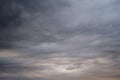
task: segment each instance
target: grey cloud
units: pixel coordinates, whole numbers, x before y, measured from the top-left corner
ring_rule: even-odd
[[[21,76],[22,77],[18,76],[20,77],[17,76],[15,77],[0,77],[1,80],[45,80],[47,79],[39,78],[28,78]]]
[[[102,40],[107,39],[107,40],[110,39],[109,41],[113,41],[113,42],[117,40],[119,41],[118,35],[119,33],[118,20],[119,18],[118,5],[115,5],[117,1],[118,0],[112,0],[108,1],[106,0],[102,2],[103,1],[95,1],[97,0],[92,1],[92,2],[88,0],[82,1],[77,1],[79,0],[74,1],[70,0],[69,1],[70,6],[64,9],[53,12],[54,15],[50,14],[50,12],[46,12],[42,11],[42,9],[48,11],[54,8],[57,8],[54,10],[57,10],[60,6],[67,5],[66,2],[62,1],[53,1],[55,0],[49,1],[42,1],[35,0],[34,2],[32,1],[18,1],[20,0],[14,1],[14,0],[10,2],[4,1],[2,2],[6,4],[11,3],[10,5],[15,4],[19,4],[20,9],[16,9],[12,11],[18,10],[22,12],[19,16],[23,18],[24,19],[20,19],[24,22],[17,28],[8,28],[1,31],[1,48],[4,47],[8,48],[11,47],[26,47],[38,44],[40,44],[43,42],[58,42],[59,40],[63,40],[69,37],[76,35],[76,34],[79,35],[79,34],[84,36],[84,34],[88,36],[94,36],[92,35],[98,36],[98,39],[102,41]],[[81,43],[77,44],[79,45],[80,44],[81,46]],[[35,11],[33,10],[37,10],[37,12]],[[90,41],[86,41],[86,43],[88,42]],[[15,17],[18,19],[20,18]],[[107,43],[110,44],[111,42]],[[33,5],[35,4],[36,6]],[[47,13],[49,14],[44,14]]]
[[[29,44],[33,42],[33,43],[40,42],[48,39],[48,41],[55,37],[53,35],[49,36],[49,30],[48,26],[53,26],[50,20],[48,22],[49,17],[48,15],[52,12],[54,12],[61,7],[66,6],[66,1],[57,1],[53,0],[51,1],[37,0],[31,1],[33,0],[28,1],[24,0],[14,0],[10,1],[6,0],[1,0],[1,7],[0,9],[2,13],[0,14],[1,26],[1,33],[0,38],[1,48],[4,47],[11,47],[15,45],[16,43],[20,43],[21,45],[21,42],[26,43],[27,40]],[[35,17],[39,17],[39,19],[37,18]],[[48,33],[48,37],[46,34]],[[36,21],[37,23],[33,22]],[[37,37],[42,36],[39,38]],[[45,37],[44,38],[44,39],[41,38]],[[31,25],[26,25],[29,24]],[[47,22],[47,26],[46,24]],[[17,47],[16,45],[15,47]],[[30,24],[31,23],[33,24]],[[39,23],[41,24],[38,24]],[[47,28],[44,28],[45,27]],[[48,32],[47,31],[48,29]],[[22,36],[23,35],[25,36]]]
[[[65,77],[76,76],[86,76],[111,77],[119,77],[120,59],[119,50],[120,44],[119,40],[120,40],[119,36],[120,32],[119,23],[119,0],[81,0],[52,0],[10,0],[12,1],[6,0],[0,0],[0,12],[1,10],[0,17],[0,49],[12,49],[18,51],[21,56],[12,56],[13,60],[13,63],[9,62],[7,59],[11,59],[8,54],[4,54],[7,56],[4,60],[0,61],[0,68],[1,73],[8,73],[23,72],[26,70],[33,72],[34,76],[44,76],[48,78],[52,76],[52,77],[56,79],[56,75],[60,77],[61,76]],[[6,80],[9,78],[14,80],[20,77],[5,77],[7,78],[1,78],[2,80]],[[14,62],[15,60],[22,61],[26,64],[22,65],[18,62]],[[79,60],[68,59],[66,58],[74,58]],[[2,52],[0,54],[2,57]],[[19,78],[25,80],[21,77]],[[4,61],[5,59],[8,61]],[[29,77],[31,76],[29,73]],[[24,73],[25,74],[28,72]]]
[[[15,62],[15,60],[12,61],[10,58],[10,60],[7,58],[3,58],[5,59],[0,59],[0,74],[14,74],[15,75],[16,74],[23,73],[21,72],[32,70],[33,68],[29,66],[25,65],[23,65],[19,62]],[[0,76],[1,76],[2,75],[0,75]]]

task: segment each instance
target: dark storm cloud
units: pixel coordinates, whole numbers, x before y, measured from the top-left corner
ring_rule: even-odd
[[[61,7],[60,6],[62,7],[66,5],[64,2],[60,1],[54,1],[56,0],[49,1],[45,0],[47,1],[41,0],[33,0],[35,1],[29,0],[10,0],[12,1],[6,0],[1,0],[0,3],[0,12],[1,10],[0,17],[0,26],[1,28],[10,26],[10,24],[17,24],[16,20],[17,22],[20,18],[21,13],[25,10],[27,12],[30,14],[31,13],[35,14],[35,13],[39,11],[40,13],[44,13],[49,10],[49,9],[53,11],[55,7],[53,6],[57,6]],[[16,27],[15,25],[12,25],[12,27],[13,29],[13,26]],[[57,4],[54,4],[55,3]]]
[[[47,29],[49,25],[52,24],[54,24],[50,22],[50,24],[49,23],[48,21],[44,21],[46,19],[43,19],[48,17],[43,17],[44,16],[48,16],[52,11],[52,13],[68,5],[69,4],[64,1],[60,1],[50,0],[52,1],[44,0],[14,0],[8,1],[10,0],[1,0],[0,3],[0,35],[0,47],[3,48],[13,48],[15,47],[13,46],[18,47],[13,44],[29,41],[32,43],[31,41],[34,41],[35,43],[39,41],[39,42],[43,41],[48,39],[48,41],[52,39],[53,37],[52,35],[50,36],[45,35],[44,31],[46,30],[44,29],[50,30],[48,29]],[[37,14],[39,15],[40,19],[44,22],[39,22],[43,24],[40,24],[34,25],[33,21],[31,20],[37,17],[38,17]],[[48,24],[45,29],[44,26],[45,28],[44,24]],[[38,37],[41,36],[40,38],[36,40],[36,37]],[[32,23],[32,24],[29,23],[33,22]],[[45,14],[47,15],[42,15]],[[25,25],[28,24],[30,25]],[[41,15],[42,17],[40,17]],[[28,29],[29,27],[29,31]],[[42,39],[43,37],[43,40]]]

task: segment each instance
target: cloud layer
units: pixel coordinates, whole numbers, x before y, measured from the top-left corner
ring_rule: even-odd
[[[0,79],[3,80],[62,80],[90,80],[120,80],[120,63],[119,39],[120,41],[119,34],[120,34],[119,30],[119,17],[120,19],[119,12],[120,14],[119,7],[120,1],[118,0],[59,0],[9,0],[1,0],[0,3],[0,50]]]

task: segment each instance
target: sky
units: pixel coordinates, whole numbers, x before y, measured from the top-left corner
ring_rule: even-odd
[[[120,22],[119,24],[120,16],[120,1],[118,0],[0,0],[0,80],[120,80],[120,49],[119,51],[120,45],[120,36],[119,38],[120,30]]]

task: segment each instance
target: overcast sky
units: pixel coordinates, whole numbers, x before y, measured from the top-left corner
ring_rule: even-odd
[[[120,30],[120,1],[118,0],[0,0],[0,80],[120,80],[120,49],[119,51],[120,45],[120,36],[119,38]]]

